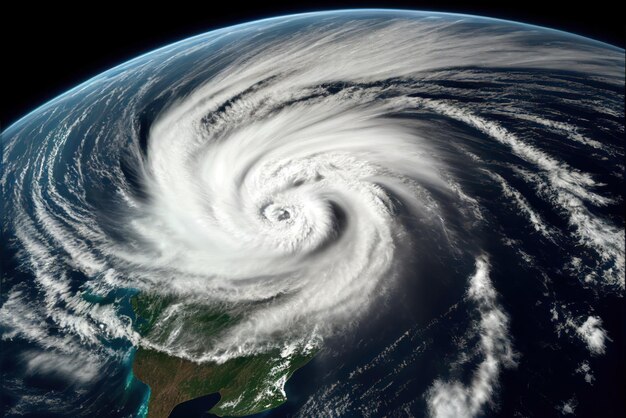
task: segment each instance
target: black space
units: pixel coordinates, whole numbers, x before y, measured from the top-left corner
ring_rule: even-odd
[[[32,2],[13,3],[2,11],[2,98],[0,114],[0,130],[30,111],[81,82],[133,57],[178,40],[214,29],[252,20],[286,14],[319,10],[375,7],[441,11],[474,14],[525,22],[560,29],[624,47],[625,29],[623,14],[615,1],[575,2],[559,2],[564,8],[546,1],[537,4],[506,1],[368,1],[266,2],[258,1],[252,6],[241,2],[188,1],[177,0],[166,2],[153,2],[140,6],[133,2],[75,3],[81,6],[71,6],[47,1],[43,7]]]

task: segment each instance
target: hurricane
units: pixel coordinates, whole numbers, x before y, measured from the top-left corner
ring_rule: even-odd
[[[433,417],[476,416],[492,409],[502,373],[515,373],[526,355],[519,308],[507,300],[512,291],[529,294],[534,316],[545,322],[551,339],[585,348],[576,363],[601,356],[612,339],[595,304],[622,298],[624,287],[624,55],[621,49],[557,31],[475,17],[426,13],[369,11],[288,16],[214,31],[173,44],[111,69],[56,98],[9,127],[2,133],[3,256],[16,273],[4,273],[0,325],[3,342],[24,344],[14,355],[26,376],[54,375],[67,382],[65,389],[44,399],[18,377],[7,378],[5,388],[16,399],[10,413],[20,416],[35,404],[53,411],[96,411],[90,391],[82,392],[75,404],[62,399],[70,392],[128,364],[137,348],[198,364],[223,364],[270,353],[313,355],[405,303],[427,310],[371,363],[351,369],[350,379],[390,360],[383,354],[397,351],[405,364],[415,361],[418,351],[398,349],[405,343],[415,347],[428,339],[419,336],[448,314],[465,343],[444,350],[455,366],[445,367],[420,392],[425,414]],[[338,381],[299,406],[302,417],[357,411],[356,399],[371,395],[365,388],[347,401],[338,394],[350,384]],[[160,308],[138,312],[136,296],[148,295]],[[421,296],[408,303],[403,293],[416,287]],[[374,417],[390,404],[371,402]],[[434,294],[451,288],[452,302]],[[284,395],[285,376],[276,386]],[[467,366],[465,379],[454,371]],[[431,310],[428,298],[442,302]]]

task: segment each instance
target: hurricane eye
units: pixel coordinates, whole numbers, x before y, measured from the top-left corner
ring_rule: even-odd
[[[291,219],[292,217],[293,208],[286,207],[278,203],[271,203],[261,209],[261,213],[264,218],[271,222],[285,222]]]
[[[291,216],[290,212],[285,209],[281,209],[277,210],[277,220],[281,221],[289,219]]]

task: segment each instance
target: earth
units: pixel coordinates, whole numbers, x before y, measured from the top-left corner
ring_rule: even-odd
[[[0,325],[3,416],[15,417],[320,416],[398,416],[462,417],[485,416],[623,416],[625,380],[624,308],[624,49],[556,30],[473,16],[392,10],[354,10],[293,15],[253,22],[210,32],[158,49],[98,75],[31,112],[2,132],[2,211]]]

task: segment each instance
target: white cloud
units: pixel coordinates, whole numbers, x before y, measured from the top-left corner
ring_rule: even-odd
[[[479,350],[483,358],[468,385],[458,381],[435,381],[427,395],[427,399],[430,416],[434,418],[467,418],[476,416],[483,412],[485,405],[491,401],[498,384],[498,379],[502,368],[510,368],[516,365],[514,352],[508,334],[508,317],[497,303],[497,293],[493,286],[489,277],[489,265],[487,257],[483,255],[476,259],[476,271],[470,279],[470,285],[468,291],[468,299],[477,305],[480,315],[480,322],[477,330],[480,336],[480,343]]]
[[[604,354],[606,341],[608,338],[606,331],[602,327],[602,320],[596,316],[589,316],[584,323],[577,328],[576,331],[579,337],[586,343],[587,347],[592,354],[597,355]]]
[[[578,406],[578,403],[575,397],[572,397],[572,398],[565,402],[559,407],[556,409],[560,411],[562,415],[575,415],[575,411],[577,406]]]
[[[594,382],[595,378],[592,371],[588,361],[582,361],[576,371],[576,372],[583,375],[585,380],[588,384],[593,385],[593,380]]]
[[[26,363],[27,374],[34,375],[52,375],[63,378],[70,383],[88,384],[94,381],[100,370],[98,359],[93,356],[82,356],[78,353],[74,355],[63,354],[50,351],[46,352],[29,351],[23,354],[22,358]]]
[[[534,178],[539,183],[537,187],[544,189],[551,202],[567,214],[569,224],[576,230],[572,236],[582,244],[594,250],[598,255],[599,266],[607,264],[602,273],[606,284],[617,287],[623,290],[625,286],[625,263],[626,245],[623,228],[601,217],[595,216],[587,207],[585,202],[598,206],[605,206],[615,201],[593,190],[601,185],[589,174],[574,168],[535,146],[522,140],[515,134],[499,124],[475,114],[471,111],[463,108],[454,103],[417,98],[414,102],[474,127],[500,143],[509,147],[514,154],[539,168],[539,175]],[[542,230],[537,218],[531,222]],[[523,208],[532,219],[531,212],[526,211],[531,207]]]
[[[420,133],[389,115],[419,107],[482,131],[537,168],[554,192],[549,196],[564,210],[582,243],[595,249],[611,270],[607,280],[623,287],[623,229],[593,215],[584,204],[606,205],[611,200],[592,190],[598,185],[591,176],[572,167],[469,108],[452,101],[425,100],[404,94],[406,86],[389,80],[414,78],[445,72],[471,77],[474,68],[574,68],[617,85],[623,83],[623,54],[554,35],[560,42],[545,42],[545,34],[527,28],[469,18],[414,14],[388,19],[323,19],[311,25],[311,17],[289,17],[307,21],[293,36],[264,38],[257,25],[244,25],[181,42],[124,65],[73,91],[77,112],[61,112],[52,104],[47,115],[58,128],[41,136],[41,145],[13,162],[7,153],[3,157],[9,164],[1,182],[15,176],[12,216],[26,264],[34,276],[38,303],[11,298],[0,311],[6,338],[21,336],[58,349],[70,334],[74,341],[98,346],[102,338],[122,338],[195,360],[218,360],[263,351],[280,340],[317,340],[355,322],[392,285],[400,247],[411,245],[393,209],[396,198],[429,229],[441,228],[452,246],[456,241],[435,195],[464,207],[475,206],[474,217],[481,218],[479,202],[451,178],[430,137],[448,133],[430,129]],[[240,321],[221,335],[208,337],[186,322],[184,306],[153,329],[176,330],[163,338],[140,338],[115,308],[94,305],[81,297],[84,289],[108,290],[130,288],[178,296],[182,300],[233,313]],[[483,397],[505,360],[507,316],[495,301],[495,290],[477,274],[468,297],[481,307],[482,350],[485,357],[471,391]],[[116,208],[114,227],[134,236],[123,244],[108,235],[84,194],[93,179],[105,179],[125,203]],[[155,99],[144,95],[166,80],[168,88],[157,93],[176,96],[148,129],[148,154],[140,155],[137,136],[138,104]],[[135,202],[117,162],[129,152],[135,153],[137,174],[151,199]],[[94,109],[105,115],[115,102],[124,102],[124,109],[111,125],[81,130],[79,145],[69,140],[92,119]],[[521,193],[502,185],[538,232],[548,234],[550,229]],[[159,78],[174,61],[198,53],[199,62],[177,81]],[[7,152],[12,152],[35,140],[25,131],[7,139]],[[37,312],[16,319],[7,306],[38,305]],[[323,86],[339,80],[347,86],[332,94]],[[244,42],[226,42],[215,50],[218,40],[242,34]],[[84,273],[86,283],[77,291],[71,275]],[[217,56],[235,58],[228,63],[203,65]],[[575,126],[548,125],[576,136]],[[342,231],[334,209],[340,208],[346,221]],[[204,83],[181,97],[183,87]],[[61,337],[48,332],[50,320]],[[98,152],[80,154],[93,144]],[[542,40],[529,49],[529,40]],[[277,19],[267,29],[285,22]]]
[[[501,186],[505,196],[512,199],[520,211],[524,214],[535,230],[547,238],[551,239],[554,232],[551,227],[549,227],[538,213],[533,209],[528,201],[520,192],[509,185],[503,177],[495,173],[489,173],[489,175],[497,181]]]

